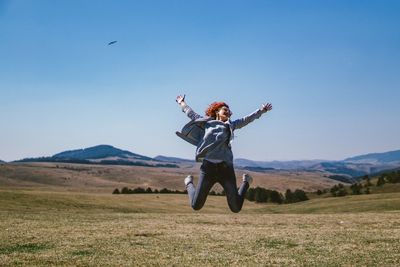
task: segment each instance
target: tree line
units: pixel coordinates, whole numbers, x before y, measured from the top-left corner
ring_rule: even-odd
[[[355,195],[366,194],[370,194],[371,192],[370,187],[376,186],[378,187],[382,186],[387,183],[400,183],[400,170],[395,171],[379,174],[377,181],[374,185],[371,181],[371,179],[367,174],[360,179],[364,182],[359,182],[351,184],[347,189],[344,185],[340,183],[332,187],[329,191],[333,197],[338,197],[345,196],[349,194]],[[324,191],[318,190],[316,194],[320,195],[327,192],[326,190]]]
[[[279,204],[300,202],[301,201],[305,201],[309,199],[307,196],[305,191],[298,189],[292,191],[289,189],[286,190],[285,195],[275,190],[272,190],[260,187],[255,188],[249,188],[246,194],[245,198],[250,201],[258,203],[275,203]],[[120,191],[117,187],[113,192],[113,194],[161,194],[165,193],[172,194],[186,194],[187,190],[182,191],[178,190],[172,190],[165,188],[159,190],[157,189],[137,187],[138,188],[131,189],[127,187],[123,187]],[[220,192],[216,192],[213,190],[209,192],[209,195],[220,196],[226,196],[224,189]]]
[[[400,170],[396,170],[398,171],[393,171],[388,173],[384,173],[382,174],[378,177],[377,186],[381,186],[386,183],[400,183]]]
[[[157,189],[153,189],[149,187],[146,189],[139,187],[132,189],[127,187],[123,187],[120,191],[118,188],[114,189],[113,194],[149,194],[153,193],[158,194],[158,193],[165,194],[165,193],[172,194],[186,194],[187,192],[186,190],[182,191],[176,190],[172,190],[165,188],[159,190]]]
[[[253,201],[259,203],[264,203],[269,202],[273,203],[282,204],[286,203],[286,204],[298,202],[305,201],[309,199],[307,196],[305,191],[298,189],[294,191],[287,189],[284,195],[276,190],[271,190],[260,187],[250,188],[249,189],[246,194],[246,200]]]

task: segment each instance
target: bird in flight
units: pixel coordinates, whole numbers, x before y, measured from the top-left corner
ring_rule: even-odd
[[[107,44],[110,45],[117,43],[116,42],[118,41],[112,41]]]

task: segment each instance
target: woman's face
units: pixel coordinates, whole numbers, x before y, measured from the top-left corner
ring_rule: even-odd
[[[232,113],[228,107],[224,106],[222,107],[218,110],[216,115],[216,119],[224,122],[228,121],[232,114]]]

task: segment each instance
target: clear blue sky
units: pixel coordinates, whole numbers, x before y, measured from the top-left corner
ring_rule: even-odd
[[[187,103],[201,114],[209,103],[218,100],[229,103],[236,119],[257,109],[264,102],[272,102],[274,108],[272,112],[237,132],[233,148],[235,156],[256,160],[339,159],[360,154],[400,149],[400,15],[400,1],[304,1],[172,0],[155,1],[23,0],[0,0],[0,159],[8,161],[28,157],[49,156],[62,151],[106,144],[148,156],[162,155],[194,158],[194,147],[176,137],[174,133],[188,121],[175,102],[176,94],[186,94]],[[108,46],[107,42],[118,40],[116,44]]]

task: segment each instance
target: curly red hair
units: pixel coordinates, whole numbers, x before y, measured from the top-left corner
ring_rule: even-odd
[[[220,108],[225,107],[229,108],[229,106],[224,102],[214,102],[209,105],[205,112],[206,116],[212,117],[215,118],[217,112]]]

